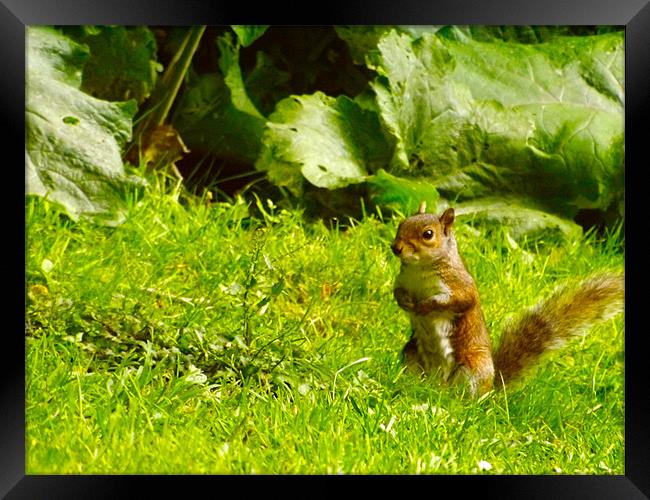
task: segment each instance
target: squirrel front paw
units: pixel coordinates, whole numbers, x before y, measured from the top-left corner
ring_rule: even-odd
[[[425,300],[421,301],[413,304],[412,308],[412,312],[413,312],[417,315],[426,315],[431,311],[429,302]]]
[[[406,289],[402,288],[396,288],[394,291],[394,297],[400,307],[408,312],[412,312],[414,308],[415,304],[411,296]]]

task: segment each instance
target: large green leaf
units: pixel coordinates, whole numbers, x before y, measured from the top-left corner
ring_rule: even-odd
[[[229,32],[216,39],[220,51],[219,66],[222,73],[209,73],[193,77],[179,104],[172,123],[180,133],[190,150],[201,152],[232,160],[253,163],[258,157],[265,120],[248,96],[242,77],[239,61],[240,42],[235,42]]]
[[[378,42],[378,51],[370,53],[370,63],[379,75],[373,84],[384,126],[398,139],[390,171],[399,175],[425,176],[448,197],[472,198],[488,194],[517,194],[544,202],[551,210],[573,216],[579,208],[607,208],[611,203],[622,199],[623,179],[623,42],[621,33],[587,37],[555,37],[550,42],[535,45],[496,41],[487,43],[468,39],[461,41],[423,33],[418,39],[392,31]]]
[[[413,40],[410,36],[392,31],[381,39],[378,45],[378,52],[373,53],[369,60],[370,66],[380,75],[372,85],[384,125],[397,140],[395,155],[391,163],[391,169],[398,173],[402,170],[409,171],[415,155],[421,148],[422,138],[427,135],[434,119],[448,111],[463,116],[469,112],[471,104],[471,95],[467,90],[451,81],[447,75],[454,69],[455,61],[437,37],[426,37],[426,44],[420,39]]]
[[[376,51],[379,40],[389,31],[394,30],[399,33],[405,33],[412,36],[413,38],[417,38],[425,33],[435,33],[444,27],[443,26],[435,25],[389,26],[391,25],[356,25],[348,26],[343,25],[335,27],[337,35],[346,42],[352,58],[355,64],[365,64],[367,55],[371,52]]]
[[[346,42],[352,58],[355,64],[365,64],[366,56],[370,51],[376,50],[379,41],[392,27],[384,25],[375,25],[373,26],[339,26],[335,27],[337,35]]]
[[[288,71],[284,71],[277,67],[273,59],[269,55],[262,51],[256,52],[256,63],[252,70],[245,76],[245,85],[246,91],[258,110],[266,116],[272,112],[277,102],[291,94],[288,90],[288,83],[291,79],[291,75]]]
[[[131,136],[132,118],[136,110],[136,102],[112,103],[91,97],[80,90],[83,65],[88,56],[87,48],[74,42],[53,29],[41,27],[28,27],[27,33],[26,124],[26,193],[42,196],[61,205],[74,220],[82,215],[110,225],[121,223],[125,215],[124,195],[129,189],[144,184],[140,178],[126,176],[120,154],[121,149]]]
[[[156,60],[156,41],[151,31],[146,27],[103,26],[81,28],[75,27],[66,28],[64,32],[76,41],[89,47],[90,55],[84,67],[81,90],[101,99],[112,101],[122,101],[134,99],[140,104],[151,94],[162,66]]]
[[[506,25],[502,26],[494,25],[468,25],[464,26],[445,26],[440,30],[440,34],[445,37],[462,41],[470,39],[487,42],[500,41],[527,43],[544,43],[561,36],[587,36],[606,33],[614,31],[621,31],[621,27],[607,26],[562,25],[558,26],[532,25]]]
[[[254,117],[264,120],[264,118],[259,112],[248,96],[246,91],[239,64],[239,45],[235,43],[229,33],[227,33],[217,39],[217,43],[220,52],[219,65],[226,85],[230,91],[232,102],[235,108]]]
[[[302,177],[316,187],[331,189],[339,188],[364,181],[370,173],[380,168],[389,157],[389,142],[385,139],[376,113],[364,109],[351,99],[341,96],[335,99],[319,92],[306,96],[292,96],[280,102],[271,116],[263,137],[264,147],[256,166],[260,170],[267,171],[270,181],[289,189],[295,194],[302,193]]]
[[[393,176],[381,168],[376,174],[368,177],[366,185],[370,201],[375,205],[393,210],[398,210],[405,214],[415,213],[421,202],[426,202],[429,211],[434,213],[437,209],[437,203],[440,197],[438,192],[427,179],[419,179]]]
[[[486,197],[455,204],[456,213],[459,219],[474,225],[478,225],[488,231],[499,231],[506,229],[510,237],[516,241],[528,240],[528,242],[541,239],[552,240],[573,240],[582,234],[582,230],[579,225],[569,220],[549,213],[533,200],[523,198],[519,196],[512,196],[508,197]]]
[[[268,25],[233,25],[232,28],[236,34],[242,46],[247,47],[251,44],[266,32]]]

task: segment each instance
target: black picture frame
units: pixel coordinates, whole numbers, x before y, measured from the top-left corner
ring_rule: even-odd
[[[277,3],[249,4],[217,1],[208,3],[197,0],[124,0],[92,3],[81,0],[0,0],[0,52],[4,70],[1,78],[0,97],[6,129],[4,138],[15,161],[6,160],[5,169],[19,172],[10,175],[11,185],[3,194],[5,219],[16,224],[16,235],[8,244],[19,262],[3,259],[2,264],[8,292],[3,303],[6,320],[0,382],[0,498],[117,498],[133,496],[139,489],[151,496],[170,490],[170,481],[206,482],[216,478],[218,489],[211,494],[226,494],[236,481],[252,493],[263,479],[248,478],[168,476],[25,476],[25,391],[24,339],[19,332],[24,330],[24,296],[14,291],[24,284],[25,219],[21,198],[19,171],[16,167],[25,154],[18,147],[24,139],[25,26],[43,24],[193,25],[198,24],[349,24],[624,25],[626,29],[626,115],[626,225],[629,229],[626,235],[625,476],[459,476],[399,477],[376,476],[359,478],[363,487],[383,488],[385,483],[407,481],[400,494],[412,495],[421,488],[429,488],[432,495],[450,489],[453,498],[474,490],[484,498],[647,498],[650,494],[650,412],[647,379],[648,351],[645,347],[645,333],[640,303],[645,293],[645,248],[642,240],[644,211],[637,190],[643,189],[642,174],[649,161],[643,146],[648,142],[645,124],[650,113],[650,0],[546,0],[542,1],[500,0],[375,1],[294,5],[282,8]],[[321,482],[332,483],[332,491],[342,491],[349,479],[333,477]],[[306,482],[314,478],[273,478],[280,493],[285,481]],[[305,494],[309,486],[292,484],[292,490]]]

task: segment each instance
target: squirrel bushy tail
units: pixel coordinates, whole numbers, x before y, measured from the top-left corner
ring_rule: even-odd
[[[565,286],[558,289],[548,298],[525,312],[505,328],[493,356],[495,376],[495,384],[507,383],[521,375],[549,350],[560,348],[566,341],[584,334],[597,323],[611,318],[624,309],[624,278],[622,274],[607,273],[587,278],[576,287]]]

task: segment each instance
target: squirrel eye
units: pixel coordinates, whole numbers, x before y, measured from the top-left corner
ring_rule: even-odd
[[[426,240],[428,240],[432,239],[433,235],[433,231],[430,229],[423,231],[422,237]]]

